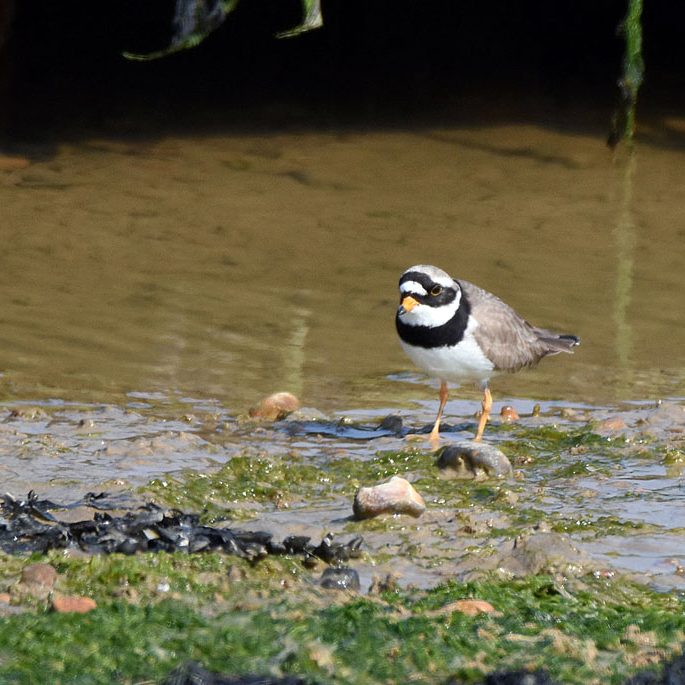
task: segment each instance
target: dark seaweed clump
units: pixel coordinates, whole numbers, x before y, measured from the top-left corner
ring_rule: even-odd
[[[153,503],[147,503],[117,516],[101,509],[120,507],[104,493],[97,494],[89,493],[81,500],[67,505],[59,505],[47,499],[40,499],[32,490],[25,499],[18,499],[9,494],[5,495],[0,505],[0,550],[12,554],[44,553],[50,550],[75,547],[92,554],[151,552],[186,552],[191,553],[219,551],[253,561],[271,555],[302,555],[305,559],[315,557],[333,565],[338,565],[358,556],[363,539],[358,535],[345,542],[338,542],[328,533],[317,546],[307,536],[287,536],[280,542],[274,540],[271,533],[260,531],[243,531],[226,527],[219,528],[200,523],[200,514],[165,509]],[[78,506],[95,509],[94,518],[73,523],[59,520],[50,510],[74,508]]]

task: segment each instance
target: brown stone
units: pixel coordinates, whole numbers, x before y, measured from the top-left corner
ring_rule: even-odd
[[[37,586],[41,588],[50,589],[53,587],[57,578],[57,572],[51,565],[42,563],[34,563],[23,568],[21,575],[21,583],[27,586]]]
[[[509,405],[501,407],[500,416],[502,421],[506,423],[512,423],[520,419],[518,412],[515,409],[515,408]]]
[[[60,597],[55,597],[52,602],[52,606],[53,610],[59,613],[87,613],[96,608],[97,604],[92,598],[80,596],[62,596]]]
[[[289,414],[295,411],[300,407],[300,403],[297,397],[288,392],[277,392],[263,399],[254,407],[250,408],[249,413],[250,417],[272,421],[280,420],[284,418]]]
[[[0,603],[2,603],[9,604],[11,600],[11,597],[9,593],[3,592],[1,593],[0,594]]]

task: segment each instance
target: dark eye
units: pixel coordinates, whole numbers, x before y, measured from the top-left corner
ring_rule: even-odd
[[[430,293],[432,296],[436,296],[440,295],[443,291],[443,287],[439,285],[435,285],[431,288]]]

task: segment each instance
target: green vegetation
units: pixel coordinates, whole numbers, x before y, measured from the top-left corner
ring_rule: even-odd
[[[642,55],[642,26],[641,22],[642,6],[642,0],[628,0],[628,9],[621,30],[625,38],[625,49],[623,63],[623,75],[619,81],[620,93],[620,103],[612,123],[612,131],[608,143],[613,147],[622,139],[632,145],[635,127],[635,116],[638,91],[642,83],[644,72],[644,63]]]
[[[124,57],[131,60],[140,61],[146,61],[161,58],[179,51],[195,47],[222,24],[228,15],[232,13],[239,4],[239,0],[222,0],[212,3],[211,7],[203,0],[179,0],[176,4],[175,14],[173,20],[174,30],[170,45],[164,49],[148,54],[124,53]],[[291,29],[277,33],[277,38],[285,38],[294,37],[311,30],[321,27],[323,23],[320,4],[320,0],[300,0],[302,8],[302,20],[298,25]]]
[[[0,681],[16,683],[112,683],[155,682],[189,658],[219,672],[301,674],[321,683],[441,682],[449,678],[465,683],[480,682],[483,674],[496,669],[544,668],[562,683],[618,683],[640,668],[678,651],[685,626],[684,598],[657,593],[622,580],[604,580],[588,577],[569,587],[546,575],[511,581],[492,579],[474,583],[448,582],[428,591],[394,589],[372,597],[325,591],[311,584],[308,572],[289,561],[249,567],[246,563],[214,555],[155,555],[61,560],[51,557],[61,574],[60,591],[87,591],[98,600],[98,608],[85,616],[52,614],[42,609],[8,617],[0,624]],[[446,606],[465,597],[489,601],[497,613],[467,616]]]
[[[314,498],[318,490],[330,480],[330,476],[323,470],[305,463],[302,458],[295,456],[278,459],[242,456],[233,458],[225,465],[212,474],[189,470],[178,476],[152,480],[144,490],[152,494],[154,500],[169,506],[186,511],[204,512],[204,521],[213,521],[227,518],[248,517],[255,514],[251,505],[269,503],[280,506],[303,497]],[[248,503],[250,508],[241,510],[239,503]]]

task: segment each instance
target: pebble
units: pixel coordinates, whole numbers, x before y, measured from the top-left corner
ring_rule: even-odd
[[[59,597],[55,597],[52,601],[52,609],[59,613],[88,613],[97,607],[96,601],[88,597],[78,596],[61,596]]]
[[[512,475],[512,467],[507,457],[498,449],[490,445],[468,441],[463,441],[444,447],[438,452],[437,465],[445,475],[455,478],[462,478],[466,479],[487,477],[504,478]]]
[[[357,571],[348,567],[330,567],[325,569],[321,577],[320,584],[325,589],[358,591],[360,588],[360,580]]]
[[[368,519],[385,513],[396,514],[408,514],[415,517],[420,516],[426,509],[425,502],[421,496],[406,479],[394,475],[389,481],[370,487],[362,487],[357,490],[353,505],[354,516],[358,519]]]
[[[249,415],[253,418],[263,419],[269,421],[276,421],[284,418],[288,415],[300,408],[300,403],[297,397],[288,392],[277,392],[263,399],[255,406],[249,409]]]
[[[509,405],[501,407],[500,415],[502,422],[507,423],[513,423],[521,418],[515,408]]]

